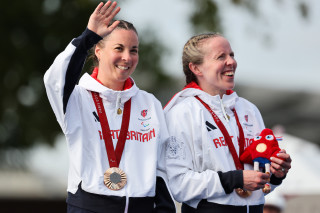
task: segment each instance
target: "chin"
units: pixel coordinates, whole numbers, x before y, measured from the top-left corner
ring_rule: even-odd
[[[228,85],[228,89],[226,90],[233,90],[235,86],[235,83],[230,84]]]

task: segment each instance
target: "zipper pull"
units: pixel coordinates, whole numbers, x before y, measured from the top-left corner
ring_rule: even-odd
[[[121,101],[120,94],[117,95],[116,106],[117,113],[118,115],[122,114],[122,109],[121,111],[120,105]]]

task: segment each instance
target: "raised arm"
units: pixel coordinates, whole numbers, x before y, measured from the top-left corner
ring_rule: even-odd
[[[110,22],[120,10],[120,7],[116,8],[116,2],[111,3],[109,0],[106,4],[100,3],[89,18],[88,26],[82,35],[72,40],[63,52],[58,55],[44,76],[44,81],[48,98],[59,123],[63,129],[63,123],[69,99],[77,83],[87,56],[89,50],[102,39],[110,33],[117,26],[118,22],[114,22],[111,26],[107,27]]]

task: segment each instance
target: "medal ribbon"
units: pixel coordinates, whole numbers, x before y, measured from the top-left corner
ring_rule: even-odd
[[[207,104],[201,99],[197,96],[194,97],[199,100],[211,114],[215,122],[218,126],[223,135],[228,146],[232,156],[237,170],[243,170],[244,168],[243,164],[241,163],[234,146],[231,138],[222,122],[219,118],[213,111],[209,106],[208,104]],[[243,153],[244,149],[244,133],[240,123],[239,120],[238,116],[235,109],[233,109],[235,116],[238,128],[239,128],[239,145],[240,149],[239,152],[239,156]]]
[[[97,110],[102,130],[103,138],[104,140],[110,167],[119,167],[120,162],[121,158],[124,148],[126,140],[129,125],[131,108],[131,97],[124,105],[124,109],[120,133],[117,144],[115,150],[114,148],[110,131],[110,129],[107,118],[104,108],[102,100],[98,93],[94,92],[92,92],[92,96]]]

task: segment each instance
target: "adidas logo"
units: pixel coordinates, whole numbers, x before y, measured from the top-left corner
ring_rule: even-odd
[[[216,127],[207,121],[205,122],[208,132],[209,132],[215,129],[217,129],[217,127]]]
[[[92,112],[94,116],[96,122],[100,122],[100,120],[98,116],[95,111],[93,112]]]

